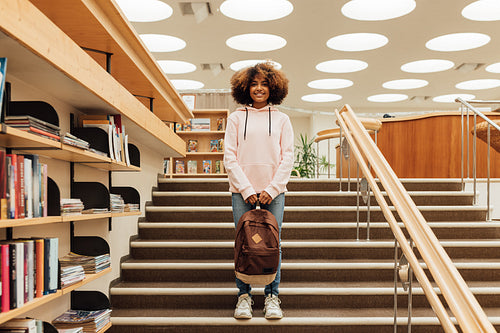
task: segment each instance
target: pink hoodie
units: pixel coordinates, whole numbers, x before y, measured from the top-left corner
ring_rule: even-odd
[[[229,177],[230,192],[241,193],[245,200],[251,195],[265,191],[270,194],[273,199],[279,194],[286,191],[286,184],[288,183],[293,165],[294,157],[293,147],[294,137],[292,126],[288,116],[272,106],[267,106],[258,110],[252,107],[246,107],[239,108],[228,117],[224,143],[225,144],[224,165]]]

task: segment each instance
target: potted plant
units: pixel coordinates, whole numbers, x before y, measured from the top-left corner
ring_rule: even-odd
[[[313,146],[314,140],[308,140],[307,134],[300,133],[300,144],[295,146],[296,150],[296,154],[294,166],[296,171],[298,172],[301,178],[312,178],[315,176],[317,156],[315,150]]]

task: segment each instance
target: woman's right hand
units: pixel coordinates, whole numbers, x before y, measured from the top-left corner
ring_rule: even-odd
[[[245,201],[247,203],[251,203],[249,204],[254,205],[258,202],[258,198],[256,194],[252,194],[252,195],[248,197]]]

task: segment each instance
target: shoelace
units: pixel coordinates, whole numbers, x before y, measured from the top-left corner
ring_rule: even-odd
[[[270,306],[275,308],[279,308],[280,303],[281,305],[281,300],[277,297],[267,297],[265,301],[266,308],[268,306]]]
[[[238,300],[237,307],[239,307],[241,303],[245,301],[246,302],[247,302],[249,307],[254,304],[254,303],[253,299],[249,297],[244,297],[246,298],[241,298]]]

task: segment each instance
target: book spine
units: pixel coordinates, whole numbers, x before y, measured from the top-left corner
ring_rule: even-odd
[[[44,295],[44,239],[35,239],[35,253],[36,269],[35,276],[36,274],[35,284],[36,292],[35,296],[38,298]]]
[[[44,243],[44,253],[43,257],[44,264],[44,268],[43,289],[43,295],[47,295],[50,293],[49,290],[49,265],[50,247],[50,243],[49,239],[43,239]]]
[[[10,272],[9,276],[10,282],[9,280],[10,288],[10,309],[14,309],[17,308],[17,281],[16,283],[17,275],[17,258],[16,247],[15,243],[9,243],[9,260]]]
[[[1,282],[2,286],[1,307],[1,312],[6,312],[10,310],[10,273],[9,244],[2,244],[0,252],[1,259]]]
[[[49,262],[49,285],[50,293],[56,292],[58,288],[59,277],[58,272],[58,238],[49,238],[50,245],[50,249],[49,253],[50,257]]]
[[[21,307],[24,303],[24,283],[25,279],[24,250],[24,244],[19,242],[15,242],[16,250],[16,285],[17,283],[16,290],[17,294],[16,298],[17,304],[17,308]]]
[[[46,131],[36,128],[32,126],[30,126],[29,129],[29,131],[35,133],[52,138],[58,141],[60,140],[60,136],[55,135]]]
[[[25,170],[24,165],[24,156],[22,155],[17,155],[17,161],[18,159],[17,167],[17,171],[19,187],[19,191],[17,203],[18,203],[18,218],[25,218],[25,179],[24,174]]]

